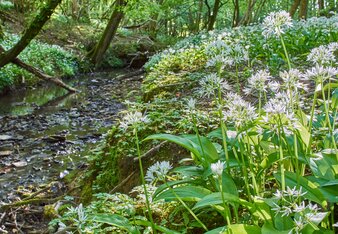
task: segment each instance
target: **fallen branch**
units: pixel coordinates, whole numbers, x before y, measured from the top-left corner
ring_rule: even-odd
[[[55,77],[50,76],[44,73],[40,70],[23,62],[23,61],[17,58],[14,58],[11,62],[20,67],[33,74],[39,78],[53,83],[69,91],[70,92],[79,92],[78,90],[69,86],[59,79]],[[3,47],[1,45],[0,47],[0,52],[4,52],[5,51]]]
[[[141,154],[141,158],[151,157],[152,156],[159,151],[161,147],[167,143],[169,142],[165,141],[164,141],[152,148],[142,155]],[[138,160],[137,156],[135,159],[134,157],[134,162],[137,162]]]
[[[2,211],[6,211],[12,208],[17,207],[23,206],[25,205],[40,204],[45,203],[49,204],[54,203],[62,198],[63,196],[55,198],[35,198],[27,200],[23,200],[16,202],[8,204],[3,204],[5,205],[0,206],[0,212]]]
[[[145,70],[142,68],[136,71],[132,72],[122,75],[117,76],[116,79],[119,80],[120,80],[132,77],[141,75],[145,73]]]
[[[134,172],[131,173],[131,174],[120,183],[116,186],[110,191],[111,194],[114,193],[121,187],[128,182],[131,177],[136,173]]]

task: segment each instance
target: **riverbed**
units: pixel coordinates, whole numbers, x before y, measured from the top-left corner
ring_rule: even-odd
[[[0,200],[7,203],[17,199],[16,189],[37,186],[54,181],[62,181],[63,177],[75,169],[87,167],[87,159],[91,152],[104,138],[106,133],[116,120],[120,111],[124,108],[122,100],[134,98],[140,87],[140,78],[118,79],[129,71],[116,71],[82,75],[68,82],[82,92],[68,95],[66,91],[56,86],[50,85],[13,93],[0,98]]]

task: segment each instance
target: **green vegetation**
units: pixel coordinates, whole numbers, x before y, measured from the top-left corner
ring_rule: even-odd
[[[129,111],[121,121],[110,133],[106,145],[95,157],[88,178],[92,178],[94,198],[88,206],[73,208],[50,224],[62,229],[63,225],[73,227],[76,232],[106,232],[139,233],[151,231],[163,233],[333,233],[337,221],[334,216],[337,191],[335,167],[338,163],[336,122],[337,108],[337,46],[338,31],[335,26],[337,18],[312,18],[305,22],[293,22],[285,12],[272,14],[262,24],[202,34],[185,39],[169,49],[154,56],[145,66],[148,72],[143,84],[144,102],[128,103]],[[128,195],[117,193],[96,193],[111,191],[122,179],[118,173],[123,173],[122,163],[145,153],[163,140],[177,144],[188,152],[178,165],[174,154],[167,158],[161,158],[161,151],[152,167],[147,159],[146,187],[137,187]],[[153,201],[149,208],[145,194]],[[278,26],[267,27],[270,21]],[[152,213],[153,221],[149,217],[149,209]],[[140,142],[141,152],[137,151]],[[145,110],[146,116],[139,112]]]
[[[28,63],[40,69],[49,75],[56,76],[73,76],[77,73],[78,69],[78,64],[77,60],[74,55],[66,51],[59,46],[54,45],[50,45],[35,40],[20,54],[19,58],[23,61]],[[4,68],[0,70],[0,91],[7,87],[14,85],[19,85],[23,83],[33,84],[37,82],[37,78],[26,71],[17,66],[13,64],[7,64]],[[6,49],[11,48],[20,38],[16,35],[10,34],[6,34],[4,38],[0,44]]]
[[[71,92],[77,91],[53,78],[75,75],[83,67],[90,71],[126,67],[144,67],[135,73],[146,71],[139,96],[132,92],[127,95],[131,99],[123,101],[126,108],[100,144],[85,158],[81,170],[63,171],[59,176],[68,184],[69,194],[57,194],[63,202],[45,205],[44,215],[51,220],[49,227],[51,233],[232,233],[247,234],[302,233],[309,234],[337,232],[338,176],[337,122],[338,100],[338,4],[336,0],[296,0],[292,1],[252,0],[143,0],[96,0],[0,1],[0,18],[8,23],[0,32],[3,37],[0,44],[0,92],[9,87],[37,83],[37,77],[51,81]],[[62,134],[43,138],[46,142],[51,138],[82,148],[81,144],[69,141],[65,129]],[[106,101],[97,113],[98,117],[107,110],[107,95],[89,90]],[[82,115],[77,107],[71,109],[70,121]],[[89,79],[90,88],[98,87],[102,79]],[[68,127],[86,131],[80,123]],[[53,192],[51,187],[33,196]],[[86,108],[98,109],[95,102]],[[36,106],[48,100],[41,98],[43,102],[33,101]],[[107,89],[117,88],[112,81]],[[0,153],[6,155],[14,152],[7,150]],[[126,81],[133,82],[134,74]],[[3,134],[2,139],[13,137]],[[48,151],[57,150],[53,145]],[[17,15],[25,19],[22,23]]]

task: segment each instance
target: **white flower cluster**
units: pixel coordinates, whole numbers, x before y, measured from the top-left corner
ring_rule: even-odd
[[[324,219],[327,213],[323,212],[319,212],[320,210],[317,204],[313,204],[309,202],[305,202],[303,197],[307,192],[303,192],[301,187],[298,189],[295,187],[292,188],[288,187],[285,191],[281,191],[277,190],[274,194],[274,198],[277,199],[277,203],[273,203],[274,207],[272,210],[275,211],[276,215],[280,215],[283,217],[292,217],[294,224],[294,228],[293,230],[297,233],[301,233],[301,230],[310,222],[317,224],[319,220],[319,222]]]
[[[245,94],[260,93],[266,93],[267,91],[267,82],[269,82],[272,77],[271,76],[269,72],[265,70],[261,70],[257,72],[248,79],[248,83],[246,88],[244,90]]]
[[[140,112],[135,111],[137,112],[132,112],[128,113],[125,115],[120,123],[120,127],[125,130],[130,126],[135,128],[138,124],[143,123],[147,123],[151,121],[144,115]]]
[[[284,71],[280,72],[280,78],[281,78],[283,82],[282,86],[288,91],[290,92],[292,91],[296,91],[299,89],[306,90],[304,91],[308,90],[308,88],[306,84],[301,81],[307,81],[307,77],[304,76],[299,70],[295,69],[291,69],[288,71]]]
[[[248,49],[241,45],[239,42],[231,41],[227,43],[223,40],[217,39],[206,46],[206,54],[209,58],[206,65],[208,67],[216,67],[220,66],[223,70],[224,66],[233,66],[234,64],[238,64],[242,62],[250,60],[249,59],[249,54]]]
[[[224,121],[229,122],[233,122],[236,127],[240,128],[251,122],[253,122],[258,116],[256,112],[256,108],[246,101],[240,96],[238,94],[230,93],[227,96],[226,108],[223,112],[223,115]]]
[[[150,183],[152,183],[157,180],[164,181],[168,173],[172,168],[172,165],[167,161],[163,161],[161,162],[157,162],[148,168],[145,178],[145,180],[149,182]]]
[[[279,37],[280,36],[285,33],[284,30],[293,26],[291,17],[290,16],[288,12],[284,11],[279,11],[281,12],[273,12],[268,15],[264,20],[262,24],[263,28],[263,35],[267,38],[275,35]]]
[[[212,74],[206,76],[199,81],[200,88],[198,92],[201,97],[208,97],[213,96],[217,94],[219,90],[223,93],[224,93],[227,91],[231,90],[231,87],[225,79],[219,77],[216,73],[212,73]]]
[[[310,53],[307,57],[307,61],[309,61],[315,64],[322,65],[322,66],[327,65],[333,64],[337,61],[336,60],[334,53],[338,48],[338,43],[334,42],[335,43],[331,43],[328,45],[322,45],[318,47],[312,49]]]
[[[312,68],[307,70],[305,75],[308,79],[313,80],[317,83],[323,83],[328,80],[333,78],[338,75],[338,70],[337,68],[329,67],[325,67],[317,64],[314,68],[313,66]]]
[[[214,163],[211,164],[210,167],[213,174],[216,178],[221,178],[222,176],[222,174],[224,169],[225,163],[220,161],[220,159],[218,162]]]

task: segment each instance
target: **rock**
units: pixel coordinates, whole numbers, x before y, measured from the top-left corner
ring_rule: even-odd
[[[7,135],[0,135],[0,141],[10,140],[14,138],[13,136]]]
[[[0,156],[8,156],[12,154],[14,152],[12,151],[6,150],[8,151],[0,151]]]
[[[12,163],[13,166],[18,167],[24,167],[28,165],[28,163],[24,161],[18,161],[20,162],[16,162]]]

